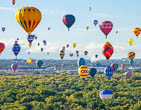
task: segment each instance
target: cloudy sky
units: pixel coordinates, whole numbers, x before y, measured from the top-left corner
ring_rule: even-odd
[[[12,52],[12,47],[15,40],[19,37],[19,43],[21,46],[21,51],[18,56],[18,58],[32,58],[43,59],[41,58],[50,59],[59,59],[58,53],[64,45],[65,46],[70,43],[70,47],[66,51],[66,55],[64,59],[74,59],[77,57],[75,56],[71,58],[68,55],[69,52],[75,53],[76,49],[80,51],[82,57],[86,57],[82,54],[86,49],[89,53],[87,58],[90,58],[96,54],[98,54],[100,59],[104,59],[102,52],[102,48],[105,42],[108,41],[113,45],[114,49],[114,53],[111,59],[118,58],[127,58],[128,52],[132,51],[136,52],[136,58],[141,58],[141,50],[140,52],[141,44],[141,38],[136,38],[132,31],[136,27],[141,27],[141,13],[140,15],[141,10],[140,6],[141,0],[16,0],[15,6],[12,5],[11,0],[0,0],[0,27],[7,27],[5,32],[0,31],[0,42],[5,43],[6,47],[2,54],[0,56],[1,60],[2,58],[11,59],[16,58]],[[32,34],[37,34],[38,38],[36,41],[33,41],[33,45],[30,49],[28,46],[27,40],[27,34],[19,25],[16,20],[15,15],[17,10],[23,6],[33,6],[39,9],[42,14],[42,18],[41,22]],[[104,35],[100,30],[98,24],[95,28],[92,21],[96,19],[100,22],[99,23],[103,21],[108,20],[112,22],[114,26],[112,32],[108,36],[107,40]],[[76,21],[69,32],[62,22],[62,17],[66,14],[72,14],[76,17]],[[129,38],[134,38],[134,43],[131,47],[128,42]],[[73,42],[77,43],[77,47],[75,49],[71,46]],[[43,46],[42,42],[43,40],[47,40],[47,46]],[[40,50],[43,47],[45,52],[41,53]],[[48,51],[51,53],[50,56],[45,55]],[[87,26],[91,27],[87,32],[86,27]],[[47,27],[51,27],[51,31],[48,31]],[[38,42],[42,45],[39,47],[37,46]],[[30,51],[32,53],[29,55],[26,53]],[[89,11],[89,7],[91,7],[92,11]],[[118,29],[119,33],[117,35],[116,32]]]

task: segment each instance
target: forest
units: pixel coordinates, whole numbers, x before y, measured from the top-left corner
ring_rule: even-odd
[[[111,79],[109,80],[106,78],[104,74],[96,74],[94,78],[90,77],[90,75],[84,80],[81,79],[78,74],[65,73],[41,75],[11,75],[1,74],[0,77],[0,110],[141,110],[141,74],[139,73],[135,73],[134,71],[132,78],[130,79],[126,79],[124,75],[125,74],[114,73]],[[112,99],[109,99],[102,101],[99,96],[99,92],[104,89],[108,89],[112,91],[113,93]]]

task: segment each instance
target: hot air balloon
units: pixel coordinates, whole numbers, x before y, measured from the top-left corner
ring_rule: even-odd
[[[134,27],[133,32],[138,38],[139,34],[140,36],[141,30],[140,28],[135,28]]]
[[[19,46],[18,41],[15,41],[15,42],[12,49],[13,52],[17,59],[17,56],[19,53],[21,49],[20,44]]]
[[[87,25],[86,30],[89,30],[89,26],[88,27]]]
[[[37,40],[37,36],[35,34],[35,40]]]
[[[112,31],[113,25],[111,21],[104,21],[99,25],[101,30],[105,35],[107,39],[107,35]]]
[[[76,55],[78,59],[79,56],[79,53]]]
[[[129,40],[129,44],[132,45],[133,43],[133,39],[131,37]]]
[[[85,79],[87,77],[88,73],[88,67],[84,65],[81,65],[78,70],[78,71],[80,78]]]
[[[15,0],[12,0],[12,4],[15,5]]]
[[[110,67],[112,67],[114,72],[118,69],[118,64],[114,63],[110,65],[112,66]]]
[[[30,52],[28,52],[28,55],[30,55]]]
[[[27,59],[27,63],[30,64],[31,64],[32,60],[31,59]]]
[[[112,95],[113,95],[111,90],[104,89],[106,90],[102,90],[99,94],[101,100],[104,101],[106,99],[112,99]]]
[[[41,48],[41,52],[43,52],[43,50],[45,49]]]
[[[66,46],[68,49],[69,45],[69,44],[67,44]]]
[[[65,53],[62,49],[59,54],[60,58],[63,59],[65,55]]]
[[[84,51],[84,55],[88,55],[88,51]]]
[[[64,16],[62,22],[63,20],[64,25],[68,28],[68,32],[70,28],[74,23],[75,21],[75,17],[73,15],[69,14],[68,14]]]
[[[38,46],[40,46],[40,43],[38,43]]]
[[[20,38],[17,38],[17,42],[19,39]]]
[[[43,40],[44,47],[46,44],[47,46],[46,40]]]
[[[114,71],[112,67],[111,66],[107,66],[104,70],[104,72],[107,78],[110,80],[112,76]]]
[[[95,54],[95,58],[98,58],[98,54]]]
[[[79,54],[79,51],[77,49],[76,54]]]
[[[97,72],[96,68],[90,68],[89,70],[89,74],[90,74],[93,79],[94,77]]]
[[[40,69],[43,64],[43,61],[41,60],[37,60],[39,61],[36,61],[36,62],[37,65]]]
[[[126,68],[126,65],[125,64],[121,64],[121,68],[124,69]]]
[[[109,60],[113,53],[113,48],[111,44],[109,43],[111,42],[106,42],[102,50],[103,53],[107,60]]]
[[[47,52],[47,55],[50,55],[50,52]]]
[[[40,23],[42,15],[41,14],[41,13],[37,8],[33,7],[23,7],[19,9],[16,13],[16,19],[19,24],[28,34],[29,36],[31,34],[38,25]]]
[[[98,20],[94,20],[94,25],[96,26],[98,24]]]
[[[0,55],[2,53],[5,48],[5,47],[4,43],[0,43]]]
[[[116,31],[116,34],[118,34],[118,31]]]
[[[18,65],[17,64],[13,64],[12,63],[11,68],[14,72],[18,69]]]
[[[134,53],[136,52],[130,52],[128,53],[128,57],[131,61],[132,60],[134,59],[136,54]]]
[[[28,35],[28,38],[27,39],[29,43],[29,47],[33,46],[32,45],[32,43],[34,39],[35,35]]]
[[[77,63],[80,68],[81,65],[85,65],[85,59],[83,58],[79,58],[78,62]]]
[[[132,77],[132,72],[131,71],[127,71],[126,73],[125,71],[125,76],[128,80],[129,79]]]
[[[72,57],[73,55],[73,53],[69,53],[69,56]]]
[[[48,31],[49,30],[52,28],[48,27]]]
[[[5,27],[2,27],[2,31],[4,32],[5,31]]]
[[[77,44],[75,43],[73,43],[73,47],[75,48]]]
[[[91,11],[91,9],[93,8],[89,7],[89,11]]]

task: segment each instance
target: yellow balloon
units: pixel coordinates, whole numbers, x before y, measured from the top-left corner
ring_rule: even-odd
[[[89,30],[89,26],[88,27],[87,25],[86,30]]]
[[[32,60],[31,59],[27,59],[27,63],[30,64],[31,64]]]
[[[73,47],[75,48],[76,47],[76,43],[73,43]]]
[[[88,67],[84,65],[81,65],[78,70],[78,71],[80,78],[86,79],[85,78],[87,77],[88,73]]]
[[[140,36],[141,30],[140,28],[135,28],[134,27],[133,32],[138,38],[139,34]]]
[[[30,48],[32,45],[32,43],[27,44],[29,45]]]
[[[132,45],[133,43],[133,39],[131,37],[129,40],[129,44]]]
[[[29,34],[31,34],[38,25],[40,22],[42,17],[41,13],[37,8],[33,7],[23,7],[19,9],[16,13],[16,19],[17,21],[24,30]]]

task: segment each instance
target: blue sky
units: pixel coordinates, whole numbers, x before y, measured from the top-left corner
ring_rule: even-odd
[[[80,50],[81,55],[83,58],[83,51],[88,50],[89,54],[87,58],[91,58],[95,53],[99,54],[99,58],[104,58],[101,50],[105,42],[110,41],[114,48],[114,55],[110,58],[120,58],[127,57],[129,51],[136,51],[136,58],[140,58],[141,54],[140,49],[141,43],[141,39],[139,36],[138,40],[132,32],[134,27],[141,27],[141,23],[140,22],[141,18],[140,14],[141,10],[140,6],[141,2],[140,0],[16,0],[15,6],[12,5],[11,0],[0,0],[0,27],[5,26],[6,30],[4,33],[0,31],[0,42],[4,42],[6,44],[6,48],[2,54],[0,58],[15,58],[11,50],[13,43],[17,37],[21,40],[19,42],[22,49],[18,57],[19,58],[39,58],[37,59],[44,58],[49,59],[53,58],[55,59],[59,59],[58,53],[62,46],[65,46],[66,44],[70,44],[70,48],[66,50],[66,57],[63,59],[68,59],[68,53],[73,52]],[[33,48],[28,48],[28,44],[26,40],[28,34],[20,27],[15,18],[15,14],[18,9],[23,6],[33,6],[37,8],[41,11],[42,15],[42,20],[38,27],[32,32],[38,36],[38,41],[33,41]],[[98,25],[95,27],[93,24],[93,20],[97,19],[100,22],[107,20],[112,21],[114,26],[112,32],[108,36],[106,40],[104,35],[100,30]],[[76,18],[76,22],[72,27],[70,32],[68,32],[66,27],[62,24],[62,17],[66,14],[73,14]],[[42,43],[42,39],[47,41],[47,45],[44,50],[44,53],[40,53],[40,49],[37,45],[38,42]],[[129,38],[133,38],[134,42],[133,46],[129,46],[128,41]],[[73,42],[77,42],[77,48],[75,49],[71,46]],[[46,52],[50,50],[51,55],[47,57]],[[87,31],[84,27],[88,26],[91,28]],[[27,55],[27,51],[31,51],[31,55]],[[93,11],[89,12],[89,7],[91,7]],[[52,27],[50,31],[47,30],[48,27]],[[117,35],[115,32],[117,29],[119,32]]]

